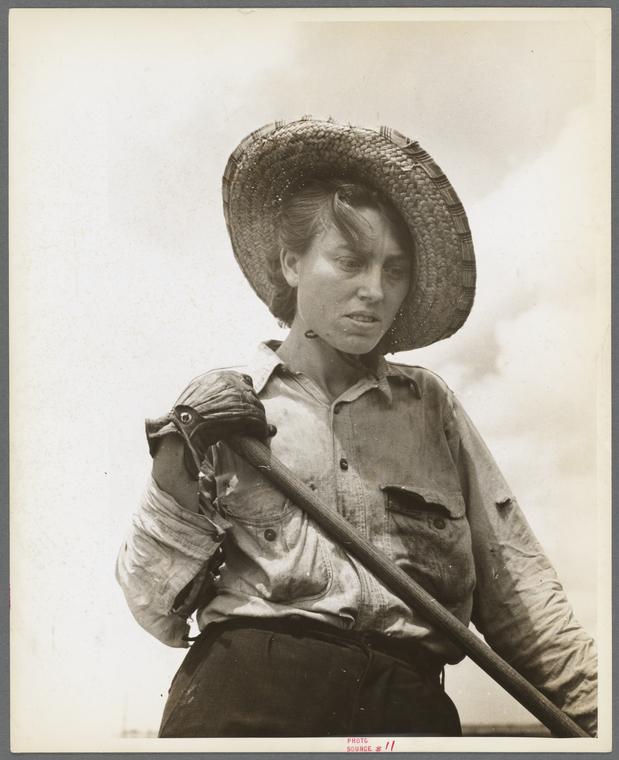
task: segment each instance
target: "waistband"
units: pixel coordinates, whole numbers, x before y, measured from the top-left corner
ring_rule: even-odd
[[[400,661],[419,674],[439,675],[447,662],[416,641],[408,639],[401,639],[385,634],[373,631],[344,630],[328,624],[298,615],[292,615],[283,618],[237,617],[221,622],[209,624],[195,642],[207,637],[211,641],[224,632],[247,629],[261,630],[284,634],[301,639],[305,637],[322,641],[338,646],[353,647],[369,651],[374,651]]]

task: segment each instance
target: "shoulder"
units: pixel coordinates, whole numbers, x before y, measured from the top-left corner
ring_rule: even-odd
[[[391,377],[406,378],[415,389],[416,395],[422,402],[425,408],[437,410],[444,421],[451,418],[454,408],[455,397],[453,392],[442,378],[437,374],[421,366],[392,362],[388,362],[389,373]]]
[[[392,375],[408,378],[416,387],[418,396],[427,404],[440,409],[444,419],[450,417],[453,410],[455,397],[454,393],[444,380],[436,373],[424,367],[417,365],[411,365],[395,362],[388,362],[389,371]]]
[[[387,362],[390,374],[404,376],[414,381],[422,392],[425,390],[426,392],[441,395],[452,399],[453,393],[447,384],[439,375],[432,371],[420,366],[393,362]]]

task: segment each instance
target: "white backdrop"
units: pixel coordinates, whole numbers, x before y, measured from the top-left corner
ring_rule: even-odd
[[[139,746],[113,739],[156,733],[170,680],[185,652],[166,648],[140,629],[130,616],[113,576],[115,557],[150,468],[142,419],[166,412],[189,379],[211,367],[237,364],[250,356],[259,341],[284,335],[245,282],[232,257],[221,209],[221,176],[229,154],[246,134],[265,123],[310,113],[362,125],[386,124],[419,141],[446,171],[467,208],[478,259],[478,296],[467,325],[447,342],[396,357],[437,371],[456,392],[483,434],[564,583],[579,619],[592,634],[608,637],[608,597],[596,593],[609,568],[608,461],[609,113],[609,12],[602,10],[422,11],[65,10],[21,9],[10,13],[11,478],[12,720],[13,750],[130,749]],[[467,662],[447,672],[447,686],[467,725],[532,722],[525,711]]]

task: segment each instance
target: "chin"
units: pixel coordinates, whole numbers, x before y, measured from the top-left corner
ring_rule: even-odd
[[[336,349],[345,353],[357,355],[363,355],[369,353],[377,346],[380,339],[374,340],[369,340],[351,336],[341,340],[333,344]]]

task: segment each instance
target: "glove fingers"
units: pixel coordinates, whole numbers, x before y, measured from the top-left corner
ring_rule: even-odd
[[[268,426],[265,418],[245,417],[231,418],[219,421],[209,430],[216,436],[217,440],[224,439],[231,434],[240,433],[251,435],[261,438],[267,437]]]
[[[229,389],[224,392],[209,394],[202,393],[199,398],[194,394],[188,394],[187,398],[181,397],[176,405],[183,405],[190,406],[205,418],[220,414],[246,414],[255,409],[264,414],[265,410],[263,404],[253,391],[242,389]]]

